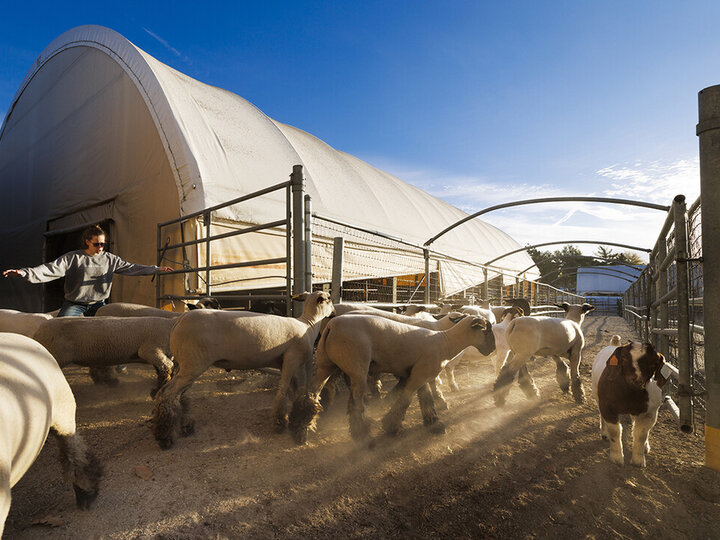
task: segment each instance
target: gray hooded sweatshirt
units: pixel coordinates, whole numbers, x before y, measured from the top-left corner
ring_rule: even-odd
[[[113,274],[130,275],[150,275],[158,272],[162,269],[157,266],[150,266],[128,263],[112,253],[102,252],[93,256],[89,255],[83,250],[77,250],[65,254],[54,261],[34,267],[22,268],[18,270],[29,283],[42,283],[65,277],[64,290],[64,298],[71,302],[86,304],[96,303],[105,300],[109,297],[112,285]]]

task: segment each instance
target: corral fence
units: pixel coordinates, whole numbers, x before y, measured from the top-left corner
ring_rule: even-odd
[[[681,431],[690,432],[704,425],[706,409],[706,379],[705,375],[702,246],[701,222],[703,217],[700,197],[688,209],[684,196],[678,195],[674,200],[654,248],[650,254],[649,263],[637,280],[628,288],[623,298],[624,316],[644,341],[652,342],[654,346],[674,367],[676,376],[670,379],[668,395],[666,401],[668,408],[678,420]]]
[[[397,308],[412,304],[417,304],[430,308],[442,303],[451,304],[478,304],[486,300],[495,305],[502,305],[509,298],[526,298],[533,307],[533,314],[564,315],[555,305],[562,302],[575,303],[584,301],[584,297],[534,280],[520,278],[513,272],[497,267],[489,268],[479,264],[462,260],[380,232],[366,229],[315,213],[312,213],[312,248],[313,288],[332,292],[334,302],[344,301],[371,303],[383,308]],[[458,274],[463,275],[462,286],[454,277]]]
[[[507,298],[525,297],[534,306],[533,313],[564,315],[554,304],[584,301],[583,297],[550,285],[523,278],[499,266],[486,266],[457,258],[393,236],[354,225],[312,212],[312,201],[306,193],[302,167],[294,166],[290,180],[203,210],[157,225],[157,260],[159,265],[169,262],[182,268],[158,275],[156,302],[159,306],[178,300],[195,301],[210,295],[218,297],[224,307],[235,309],[255,309],[262,304],[272,304],[274,312],[293,313],[291,295],[307,290],[325,290],[332,293],[334,301],[368,302],[388,310],[410,304],[421,304],[432,307],[439,303],[474,304],[485,300],[501,306]],[[236,208],[276,192],[284,193],[285,213],[276,219],[258,224],[229,226],[220,216],[224,210]],[[234,257],[226,255],[241,236],[265,234],[283,248],[275,256],[253,259],[239,249]],[[184,276],[183,292],[170,292],[163,282],[176,275]],[[273,287],[252,286],[270,276],[277,284]],[[236,277],[241,270],[246,277]],[[235,271],[233,279],[226,277]]]

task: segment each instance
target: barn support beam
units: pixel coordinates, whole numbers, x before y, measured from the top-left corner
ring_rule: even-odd
[[[707,393],[706,406],[706,428],[705,432],[706,446],[705,462],[708,467],[720,471],[720,250],[716,249],[720,241],[720,85],[704,88],[699,93],[699,121],[698,126],[702,211],[702,231],[703,245],[709,248],[703,250],[704,324],[705,328],[705,368]]]
[[[292,210],[293,232],[293,280],[292,291],[294,295],[302,293],[305,289],[305,265],[306,251],[304,233],[304,202],[305,182],[302,165],[294,165],[292,174],[290,175],[292,188]],[[302,310],[302,302],[293,302],[293,315],[298,317]]]
[[[343,276],[342,272],[343,264],[344,237],[334,237],[333,241],[334,245],[333,250],[332,278],[331,291],[331,299],[334,304],[340,304],[342,299],[342,284]]]

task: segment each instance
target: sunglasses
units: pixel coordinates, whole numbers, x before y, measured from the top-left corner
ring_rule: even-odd
[[[92,245],[95,247],[103,247],[107,244],[104,242],[92,242]]]

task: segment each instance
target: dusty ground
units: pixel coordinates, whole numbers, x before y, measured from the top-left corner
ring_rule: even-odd
[[[92,386],[84,370],[72,368],[66,371],[79,403],[78,418],[87,440],[106,464],[106,473],[96,505],[87,513],[74,509],[72,489],[62,481],[54,441],[50,440],[29,472],[15,488],[4,538],[21,539],[55,538],[170,539],[211,538],[352,538],[421,537],[462,538],[718,538],[720,534],[720,474],[703,467],[703,441],[699,436],[680,434],[664,409],[651,435],[647,469],[614,466],[607,458],[607,444],[600,439],[595,404],[576,405],[571,397],[561,394],[554,380],[554,363],[540,359],[530,368],[543,394],[540,402],[530,403],[515,386],[504,409],[496,409],[491,398],[492,367],[486,362],[467,363],[458,369],[461,392],[445,392],[452,410],[440,414],[448,426],[447,434],[435,437],[425,431],[416,403],[410,408],[403,432],[395,438],[379,437],[374,451],[357,450],[349,437],[343,398],[329,410],[307,446],[296,447],[288,434],[276,435],[270,429],[269,416],[275,377],[257,372],[227,374],[213,368],[190,389],[197,432],[168,451],[160,451],[149,430],[151,372],[142,366],[132,367],[117,389]],[[589,317],[584,326],[587,344],[582,374],[590,396],[589,363],[614,332],[630,338],[629,329],[621,318]],[[369,410],[378,421],[386,404],[378,403]]]

